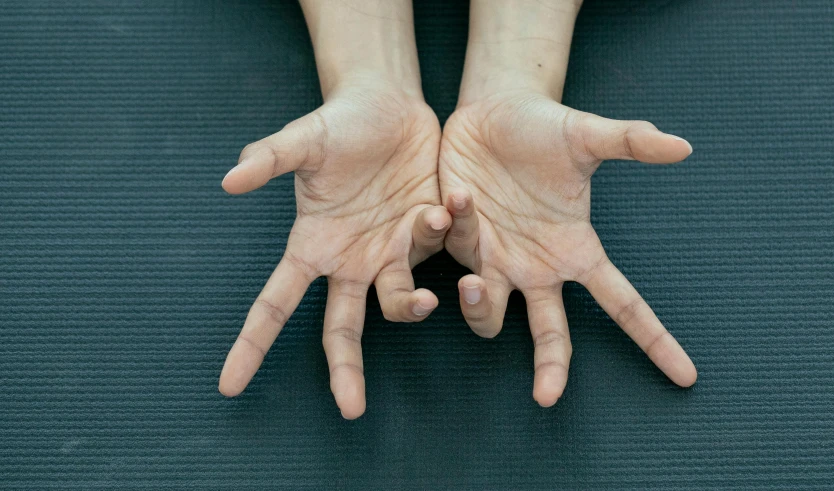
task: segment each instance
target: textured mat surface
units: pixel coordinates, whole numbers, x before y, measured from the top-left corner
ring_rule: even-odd
[[[593,218],[608,251],[695,360],[701,376],[693,390],[678,390],[657,371],[580,286],[566,286],[565,297],[575,351],[569,385],[557,407],[543,411],[532,401],[532,348],[521,295],[512,296],[504,332],[494,340],[479,339],[467,329],[457,308],[456,279],[465,272],[444,253],[417,268],[417,284],[437,291],[442,306],[422,325],[395,325],[383,320],[375,297],[370,300],[364,341],[369,411],[360,421],[343,422],[333,401],[320,336],[326,285],[315,283],[244,396],[228,401],[216,392],[218,372],[251,303],[280,257],[295,213],[289,177],[247,197],[227,197],[218,184],[242,147],[320,105],[314,60],[300,10],[294,2],[180,0],[76,2],[5,0],[0,18],[0,488],[150,488],[423,488],[509,489],[748,488],[830,489],[834,479],[834,234],[834,7],[830,1],[588,1],[578,23],[565,99],[569,105],[611,117],[646,119],[692,142],[696,152],[684,165],[664,168],[617,162],[603,166],[594,179]],[[465,48],[467,4],[417,0],[417,28],[426,98],[444,120],[454,108]]]

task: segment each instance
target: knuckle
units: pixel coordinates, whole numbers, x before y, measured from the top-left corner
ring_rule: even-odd
[[[337,327],[326,330],[323,335],[323,343],[326,347],[329,344],[346,344],[357,345],[361,344],[361,333],[354,329],[347,327]]]
[[[651,355],[655,348],[659,345],[660,341],[666,337],[672,335],[667,331],[665,331],[660,333],[650,342],[646,346],[645,352],[650,355]]]
[[[334,280],[329,288],[333,288],[339,295],[355,300],[361,301],[365,301],[370,284],[366,281],[353,279],[341,278],[337,280]]]
[[[332,365],[329,370],[331,376],[339,370],[343,369],[355,372],[361,376],[364,376],[364,369],[361,365],[352,362],[344,361]]]
[[[393,322],[401,322],[405,320],[404,316],[400,313],[395,311],[390,308],[382,307],[382,311],[383,317],[386,321]]]
[[[553,360],[548,360],[550,361],[536,363],[535,370],[540,370],[548,368],[551,368],[567,372],[568,368],[566,364],[562,362]]]
[[[629,131],[657,131],[657,127],[653,124],[647,121],[633,121],[629,127]]]
[[[310,116],[309,123],[306,127],[308,144],[307,149],[307,153],[303,163],[316,167],[320,166],[326,160],[329,135],[329,129],[323,116],[317,112],[313,112]]]
[[[631,301],[619,309],[613,319],[621,326],[625,326],[631,323],[638,315],[643,306],[646,305],[642,298],[638,298]]]
[[[541,348],[548,347],[552,345],[570,345],[570,342],[567,336],[563,332],[556,330],[548,330],[550,331],[545,331],[538,334],[533,339],[535,348]]]
[[[424,231],[414,236],[414,246],[424,249],[430,249],[436,251],[442,248],[444,241],[446,238],[446,230],[436,231],[427,226],[423,227]]]
[[[474,308],[469,311],[465,313],[465,318],[471,323],[477,324],[480,326],[484,326],[490,322],[490,318],[489,313],[484,310]]]
[[[282,326],[286,323],[290,316],[290,315],[283,307],[264,297],[258,297],[253,304],[253,309],[258,308],[265,312],[274,323]]]
[[[448,234],[444,241],[444,246],[453,256],[456,254],[460,255],[461,253],[466,252],[461,242],[460,238],[455,238]]]
[[[415,316],[409,314],[409,303],[407,300],[412,291],[402,287],[398,287],[390,290],[391,291],[378,292],[378,295],[383,316],[388,322],[404,322],[413,319]]]
[[[307,260],[288,250],[284,254],[282,260],[285,259],[298,271],[302,274],[304,278],[311,281],[317,277],[319,272]]]
[[[237,163],[240,163],[247,157],[255,153],[259,148],[263,146],[263,144],[261,141],[257,141],[248,144],[241,150],[239,158]]]
[[[452,227],[447,237],[451,240],[461,240],[466,239],[472,235],[472,231],[464,227]]]
[[[634,135],[634,130],[632,125],[625,131],[623,135],[622,146],[626,155],[632,158],[635,158],[633,141]]]
[[[586,112],[570,111],[564,116],[562,127],[562,136],[566,144],[566,149],[570,158],[577,162],[584,162],[598,158],[587,144],[586,136],[589,130]]]
[[[448,227],[445,227],[438,230],[434,229],[427,221],[424,221],[422,228],[422,233],[427,240],[431,242],[435,242],[442,241],[446,235]]]
[[[576,276],[576,280],[583,284],[586,284],[593,280],[596,275],[601,270],[603,266],[609,263],[608,257],[603,252],[598,259],[588,266],[580,269],[578,274]]]
[[[622,144],[625,154],[634,159],[636,159],[635,150],[637,147],[635,140],[635,134],[639,132],[653,131],[658,129],[651,123],[644,121],[635,121],[630,124],[623,133],[623,137]]]
[[[261,346],[256,342],[244,334],[240,334],[238,337],[239,340],[254,348],[258,352],[260,353],[262,357],[265,357],[267,353],[267,350]]]

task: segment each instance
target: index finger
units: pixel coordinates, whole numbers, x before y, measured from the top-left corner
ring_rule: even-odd
[[[244,390],[260,366],[266,354],[287,321],[299,304],[313,279],[310,273],[289,256],[285,254],[260,294],[251,307],[243,327],[228,355],[220,376],[219,389],[221,393],[229,397],[234,397]]]
[[[697,378],[697,371],[691,360],[680,345],[661,323],[652,310],[622,273],[605,257],[603,262],[598,265],[590,276],[582,282],[603,309],[672,381],[681,387],[688,387],[694,384]]]

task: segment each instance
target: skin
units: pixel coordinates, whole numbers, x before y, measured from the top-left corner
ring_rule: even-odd
[[[415,289],[411,268],[442,248],[452,217],[441,204],[436,170],[441,128],[435,115],[422,99],[409,2],[393,2],[382,5],[375,18],[356,10],[360,5],[341,4],[324,6],[318,1],[301,2],[314,44],[325,103],[319,109],[287,125],[281,131],[247,146],[241,153],[239,164],[224,178],[223,189],[232,194],[246,193],[287,172],[294,172],[297,214],[283,257],[253,305],[221,372],[219,389],[225,396],[235,396],[243,391],[259,367],[268,350],[316,277],[328,277],[328,295],[323,330],[323,343],[330,370],[331,389],[342,415],[348,419],[358,418],[366,408],[361,342],[367,293],[371,284],[375,285],[384,316],[390,321],[415,322],[422,320],[439,305],[436,296],[426,289]],[[355,43],[378,47],[381,51],[355,49]]]
[[[444,202],[454,219],[445,244],[452,256],[475,273],[462,278],[459,283],[461,309],[472,330],[485,338],[497,335],[501,328],[509,294],[517,288],[524,294],[535,348],[533,398],[543,406],[554,405],[565,389],[572,350],[561,292],[565,281],[575,281],[585,286],[601,306],[671,380],[682,387],[694,384],[698,375],[691,360],[630,283],[609,260],[590,222],[591,177],[604,159],[626,159],[658,164],[676,163],[691,154],[691,146],[681,138],[663,133],[645,121],[614,121],[569,108],[559,103],[577,6],[576,2],[509,2],[473,0],[470,24],[470,38],[459,106],[444,127],[439,159],[439,179]]]
[[[360,417],[366,407],[361,344],[367,290],[374,283],[384,316],[391,321],[421,321],[439,304],[429,290],[415,288],[410,268],[445,246],[455,258],[475,272],[459,281],[461,308],[473,331],[489,338],[500,332],[509,292],[517,288],[525,294],[535,347],[534,397],[543,407],[555,404],[565,387],[571,348],[560,290],[565,281],[579,281],[676,384],[689,387],[698,377],[691,361],[635,290],[609,260],[590,222],[590,178],[604,159],[634,159],[652,163],[675,163],[692,153],[688,143],[645,122],[608,120],[560,105],[570,41],[579,1],[473,0],[467,56],[458,108],[445,125],[442,142],[437,118],[422,99],[410,3],[405,0],[380,2],[301,0],[315,50],[325,105],[274,134],[247,146],[222,185],[231,194],[248,193],[284,173],[295,172],[297,215],[283,258],[252,307],[221,372],[219,389],[227,397],[242,393],[314,278],[328,277],[328,298],[322,334],[335,400],[345,419]]]

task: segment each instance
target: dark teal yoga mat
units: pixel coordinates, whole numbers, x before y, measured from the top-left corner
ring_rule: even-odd
[[[363,337],[369,410],[359,421],[344,422],[332,399],[320,338],[326,285],[316,281],[243,396],[227,401],[215,390],[220,368],[252,301],[281,256],[294,215],[292,180],[285,176],[249,196],[227,197],[218,184],[245,144],[269,134],[321,104],[311,45],[298,5],[289,1],[4,1],[0,16],[0,489],[298,489],[646,489],[832,489],[834,482],[834,71],[834,4],[829,0],[703,1],[588,1],[578,21],[564,103],[613,118],[646,119],[691,141],[696,151],[684,164],[665,168],[620,162],[604,164],[593,180],[593,220],[607,250],[691,355],[701,374],[692,390],[674,388],[577,284],[564,289],[575,352],[567,392],[555,408],[541,410],[532,399],[532,348],[522,296],[513,294],[503,332],[492,341],[471,334],[458,311],[456,281],[466,271],[443,252],[415,270],[417,285],[435,290],[442,304],[425,323],[409,325],[387,323],[372,293]],[[454,110],[465,49],[468,6],[464,2],[416,0],[416,21],[425,95],[443,121]]]

